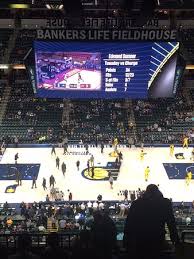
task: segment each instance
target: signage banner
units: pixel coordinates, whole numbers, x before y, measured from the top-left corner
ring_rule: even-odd
[[[94,18],[86,17],[88,18],[84,18],[84,27],[87,28],[93,28],[95,29],[100,28],[98,29],[107,28],[132,28],[139,27],[136,19],[128,17],[123,18],[125,19],[117,18]],[[47,19],[46,24],[47,27],[54,28],[64,27],[65,28],[67,27],[69,23],[69,19],[65,18],[66,19]],[[146,27],[144,28],[157,28],[160,26],[161,22],[160,20],[156,19],[149,19],[144,26]]]
[[[98,40],[107,41],[111,40],[134,41],[168,41],[172,41],[177,39],[177,31],[175,30],[163,30],[157,29],[153,30],[143,29],[116,30],[97,30],[93,29],[89,30],[81,29],[40,29],[41,30],[37,30],[37,39],[40,40]]]

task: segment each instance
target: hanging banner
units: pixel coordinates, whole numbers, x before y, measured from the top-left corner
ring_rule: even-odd
[[[158,29],[154,30],[143,29],[117,30],[89,30],[79,29],[81,30],[75,29],[46,29],[44,30],[40,29],[42,30],[37,30],[37,39],[40,40],[102,40],[106,41],[111,40],[134,41],[132,40],[141,41],[171,41],[176,40],[177,36],[177,31],[175,30],[162,30]]]
[[[105,28],[135,28],[139,27],[138,24],[137,20],[129,17],[123,18],[125,19],[117,18],[94,18],[86,17],[88,18],[84,18],[84,28],[102,29]],[[46,27],[55,28],[61,28],[59,27],[67,28],[67,27],[69,23],[69,19],[65,18],[66,19],[59,19],[55,18],[57,19],[47,19],[46,22]],[[144,28],[159,28],[161,25],[162,23],[162,19],[161,21],[157,19],[149,19],[144,26],[146,27]]]

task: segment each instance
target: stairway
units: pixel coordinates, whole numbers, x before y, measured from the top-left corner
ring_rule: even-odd
[[[48,218],[47,223],[47,230],[49,233],[53,232],[57,232],[58,230],[58,224],[55,224],[55,226],[53,226],[53,222],[51,218]]]
[[[5,64],[9,64],[9,61],[11,53],[15,46],[15,44],[19,31],[19,29],[17,28],[15,28],[13,34],[11,35],[7,44],[7,49],[5,53],[4,54],[3,63]]]
[[[130,137],[133,137],[135,141],[137,139],[136,134],[136,123],[133,109],[133,105],[132,100],[127,100],[129,99],[125,100],[125,108],[126,106],[128,113],[127,111],[128,127],[131,128],[132,128],[132,136]]]
[[[68,127],[69,126],[70,118],[71,105],[71,101],[67,99],[64,99],[63,104],[64,105],[63,108],[62,121],[62,125],[64,125]]]

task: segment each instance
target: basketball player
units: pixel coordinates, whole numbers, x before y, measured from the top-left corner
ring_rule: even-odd
[[[114,180],[112,176],[110,174],[109,181],[111,190],[112,188],[113,190],[113,184]]]
[[[37,188],[36,183],[36,177],[37,176],[33,175],[32,180],[32,185],[31,189],[35,188],[33,187]]]
[[[60,164],[60,160],[58,156],[56,158],[56,166],[59,170]]]
[[[51,155],[54,153],[56,155],[55,147],[54,143],[52,146]]]
[[[80,163],[79,159],[76,163],[77,169],[79,172]]]
[[[149,166],[147,166],[144,173],[145,177],[145,180],[147,183],[149,175],[150,171],[150,170]]]
[[[79,84],[82,80],[83,83],[84,79],[83,81],[80,71],[78,74],[78,82]]]
[[[192,179],[192,172],[190,171],[188,172],[187,172],[186,176],[185,180],[186,178],[186,182],[187,186],[189,185]]]
[[[64,79],[63,79],[67,84],[67,76],[68,75],[64,74]]]
[[[94,167],[94,157],[95,156],[91,155],[90,160],[90,166],[93,167]]]
[[[113,141],[114,151],[117,152],[118,140],[117,136],[116,139],[115,137]]]
[[[191,154],[191,156],[190,160],[194,161],[194,148],[193,148]]]
[[[16,153],[15,156],[15,164],[17,164],[17,161],[19,157],[18,153]]]
[[[94,166],[91,168],[91,177],[94,178],[95,173]]]
[[[87,168],[89,174],[90,168],[90,160],[87,160]]]
[[[143,161],[144,157],[145,153],[144,155],[143,148],[140,153],[140,160]]]
[[[42,184],[44,191],[46,189],[47,191],[46,183],[46,179],[44,177],[43,180]]]
[[[61,166],[61,169],[64,176],[65,176],[66,170],[66,164],[63,162]]]
[[[189,139],[186,135],[183,140],[183,149],[185,146],[188,150],[188,146],[189,144],[188,143]]]
[[[172,143],[170,146],[170,156],[172,157],[174,154],[174,145]]]

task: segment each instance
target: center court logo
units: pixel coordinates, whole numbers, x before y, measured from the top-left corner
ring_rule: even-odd
[[[83,177],[89,180],[99,181],[104,180],[104,181],[108,181],[110,175],[112,176],[114,180],[117,180],[120,170],[121,163],[112,162],[108,162],[106,166],[102,167],[103,166],[99,166],[101,167],[95,166],[92,173],[92,168],[90,167],[88,171],[88,168],[86,168],[81,173]]]

